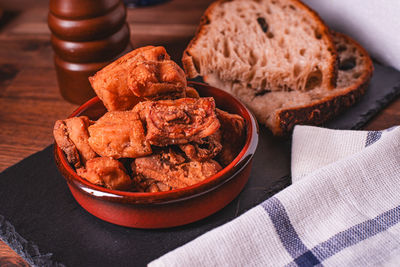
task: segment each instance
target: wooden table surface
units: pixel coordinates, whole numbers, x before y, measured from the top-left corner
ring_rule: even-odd
[[[64,101],[59,94],[53,60],[53,54],[50,42],[50,33],[47,26],[48,0],[0,0],[0,14],[3,13],[0,24],[0,171],[18,162],[24,158],[44,148],[53,142],[52,135],[52,128],[55,120],[64,118],[72,112],[77,106]],[[193,35],[201,15],[212,0],[193,1],[173,0],[164,4],[145,8],[128,9],[128,19],[130,25],[132,43],[135,48],[145,45],[164,45],[175,61],[179,62],[183,50]],[[370,129],[381,129],[400,124],[400,99],[397,99],[374,118],[365,128]],[[0,240],[0,267],[11,261],[19,261],[21,266],[28,265]]]

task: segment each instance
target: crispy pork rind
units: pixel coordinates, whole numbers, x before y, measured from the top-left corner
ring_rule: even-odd
[[[56,121],[53,131],[54,138],[57,144],[63,151],[66,155],[68,162],[76,168],[83,166],[87,161],[97,156],[97,155],[90,146],[88,142],[89,135],[88,128],[91,123],[88,117],[84,116],[79,117],[75,117],[63,120]]]
[[[218,155],[218,153],[222,150],[221,139],[221,134],[219,130],[213,134],[199,140],[185,144],[179,145],[180,149],[185,153],[188,158],[195,161],[206,161],[213,158]]]
[[[221,138],[222,150],[218,155],[216,159],[224,166],[226,166],[234,160],[243,147],[245,140],[246,131],[245,128],[245,123],[244,118],[240,116],[235,114],[231,114],[225,111],[216,108],[216,113],[221,125],[220,129],[221,133]]]
[[[165,99],[172,99],[181,98],[185,96],[186,85],[187,83],[185,75],[183,71],[176,63],[171,60],[166,60],[162,61],[144,61],[139,63],[128,72],[128,86],[135,95],[141,98],[154,100]]]
[[[146,139],[150,144],[158,146],[165,146],[175,144],[185,144],[214,134],[220,126],[220,124],[215,113],[215,103],[213,98],[201,98],[197,99],[189,98],[181,98],[183,99],[171,100],[149,101],[139,103],[133,110],[139,114],[141,119],[145,122],[147,131]]]
[[[243,146],[245,134],[245,123],[242,117],[216,109],[214,99],[210,97],[201,98],[194,88],[188,87],[184,72],[168,55],[163,47],[146,46],[133,51],[102,69],[89,79],[96,93],[103,102],[108,111],[96,122],[92,122],[86,116],[57,121],[54,128],[54,136],[58,145],[65,153],[69,162],[73,165],[79,175],[90,182],[110,189],[146,192],[159,192],[182,188],[196,184],[215,174],[222,169],[221,165],[226,166],[235,158]],[[129,169],[130,164],[132,171],[127,172],[124,165]]]
[[[171,60],[164,47],[147,46],[132,51],[105,67],[94,75],[89,80],[94,90],[109,111],[120,110],[129,110],[140,101],[144,99],[178,98],[185,96],[186,80],[183,70],[177,64]]]
[[[145,139],[144,129],[141,121],[137,113],[130,111],[109,111],[94,124],[88,128],[90,134],[89,143],[93,150],[103,157],[111,157],[116,159],[121,158],[134,158],[151,154],[152,152],[150,145]]]
[[[215,174],[222,169],[219,163],[213,160],[209,160],[201,162],[197,161],[188,161],[181,155],[172,149],[170,148],[155,153],[146,157],[136,158],[132,167],[134,172],[143,177],[156,180],[175,189],[182,188],[196,184]]]
[[[157,192],[161,192],[168,191],[172,189],[173,188],[159,181],[149,178],[144,177],[141,175],[136,175],[138,176],[134,176],[133,180],[135,185],[136,191],[143,192],[152,192],[150,193]]]
[[[192,88],[194,87],[189,87],[189,85],[186,89],[186,97],[191,98],[200,98],[200,96],[196,89]]]
[[[83,178],[94,184],[98,185],[103,186],[109,189],[120,190],[129,190],[132,186],[132,181],[125,169],[122,163],[110,157],[98,157],[87,161],[85,167],[77,169],[77,174]]]

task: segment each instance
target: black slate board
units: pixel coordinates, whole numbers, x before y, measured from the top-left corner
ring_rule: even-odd
[[[266,128],[261,127],[259,146],[255,155],[251,177],[243,192],[225,208],[208,218],[185,226],[167,229],[153,230],[144,230],[125,228],[104,222],[89,214],[76,203],[69,191],[63,178],[58,172],[53,157],[53,145],[29,157],[0,174],[0,234],[1,238],[32,264],[40,266],[52,266],[60,263],[70,266],[143,266],[152,260],[210,230],[231,220],[284,188],[290,184],[290,140],[274,138]],[[400,94],[400,72],[375,64],[375,72],[369,90],[361,102],[335,120],[329,123],[327,128],[354,129],[359,128],[396,96]]]

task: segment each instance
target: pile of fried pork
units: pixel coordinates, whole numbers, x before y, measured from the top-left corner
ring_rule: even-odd
[[[56,121],[53,131],[56,143],[64,152],[68,161],[75,169],[78,175],[92,183],[111,189],[139,192],[159,192],[191,186],[215,174],[232,161],[242,149],[246,133],[244,119],[240,116],[217,109],[213,97],[200,97],[194,88],[188,87],[184,72],[169,56],[163,47],[148,46],[134,50],[102,69],[89,79],[92,86],[108,111],[96,121],[92,121],[86,116],[75,117]]]

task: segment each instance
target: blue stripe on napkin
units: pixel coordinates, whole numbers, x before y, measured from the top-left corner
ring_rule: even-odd
[[[400,222],[400,206],[397,207],[383,213],[372,219],[365,221],[335,235],[326,241],[316,246],[312,249],[313,253],[322,261],[332,256],[342,250],[348,247],[356,244],[386,230],[391,227]]]
[[[316,256],[306,247],[299,237],[290,221],[285,209],[281,202],[277,198],[273,197],[266,201],[261,204],[268,214],[283,245],[291,256],[292,256],[295,262],[299,266],[313,266],[320,263]]]
[[[371,145],[380,139],[382,135],[382,131],[370,131],[367,133],[366,144],[365,142],[365,147],[367,147]]]
[[[273,197],[260,204],[268,214],[281,241],[284,247],[294,260],[287,266],[313,266],[318,265],[322,266],[321,262],[350,246],[354,245],[373,236],[386,230],[396,224],[400,222],[400,206],[394,208],[381,214],[374,218],[351,227],[333,236],[326,241],[319,244],[310,250],[305,245],[301,240],[293,226],[283,205],[277,198]]]
[[[400,126],[393,126],[385,130],[381,131],[368,131],[365,143],[365,147],[367,147],[373,144],[380,139],[381,139],[383,133],[385,132],[389,132],[393,130],[398,128]]]

